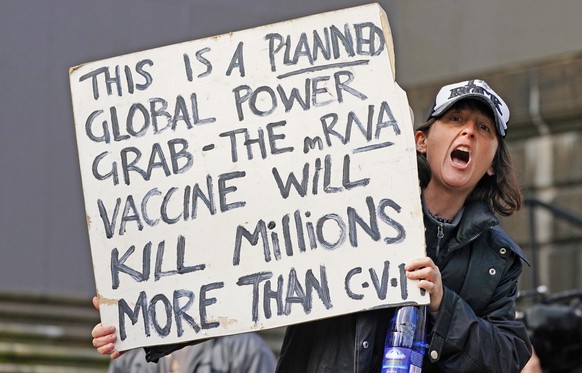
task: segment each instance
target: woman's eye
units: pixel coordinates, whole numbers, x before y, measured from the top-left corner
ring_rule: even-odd
[[[461,121],[461,117],[458,115],[452,115],[451,118],[452,121]]]
[[[490,126],[485,123],[481,123],[479,127],[484,131],[489,132],[491,131]]]

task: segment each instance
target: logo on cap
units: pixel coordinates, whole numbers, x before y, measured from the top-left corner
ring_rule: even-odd
[[[492,89],[483,81],[477,81],[481,84],[480,86],[475,84],[475,80],[469,80],[465,86],[453,88],[450,90],[450,94],[449,99],[452,99],[456,97],[473,93],[474,94],[479,94],[488,97],[491,102],[495,107],[496,111],[501,115],[503,115],[500,107],[502,103],[495,93],[488,90]]]

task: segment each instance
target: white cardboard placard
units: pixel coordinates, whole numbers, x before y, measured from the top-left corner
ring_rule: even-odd
[[[70,78],[79,156],[92,257],[102,322],[118,327],[118,349],[199,339],[281,326],[353,312],[408,303],[427,303],[427,297],[404,276],[403,264],[413,258],[424,256],[424,235],[418,185],[412,124],[406,94],[395,82],[392,40],[386,15],[376,3],[105,59],[70,68]]]

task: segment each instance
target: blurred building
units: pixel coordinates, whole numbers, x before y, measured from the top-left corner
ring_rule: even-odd
[[[71,100],[68,85],[68,68],[85,62],[243,29],[326,11],[368,3],[364,1],[251,0],[247,1],[217,0],[211,2],[172,0],[80,1],[62,0],[0,0],[0,253],[1,325],[9,325],[0,335],[0,354],[10,361],[19,361],[19,345],[26,350],[27,340],[61,335],[64,345],[86,346],[87,327],[96,321],[89,309],[94,287],[74,133]],[[395,42],[397,80],[407,92],[417,121],[422,120],[438,87],[445,83],[475,77],[483,78],[508,101],[512,114],[508,138],[527,196],[578,216],[582,215],[582,26],[578,19],[582,11],[582,3],[576,0],[566,0],[555,3],[539,0],[463,0],[411,1],[381,0],[381,4],[388,14]],[[573,288],[582,288],[582,275],[577,269],[582,263],[581,229],[543,208],[536,209],[533,236],[530,227],[529,207],[515,217],[504,220],[504,224],[527,252],[534,266],[525,269],[521,285],[525,290],[540,284],[547,285],[552,292]],[[51,304],[69,305],[71,309],[82,308],[76,319],[80,327],[53,329],[76,323],[57,319],[67,311],[51,308]],[[45,328],[24,328],[32,319]],[[39,318],[27,319],[23,308]],[[80,349],[80,359],[92,352]],[[279,337],[269,336],[275,346]]]

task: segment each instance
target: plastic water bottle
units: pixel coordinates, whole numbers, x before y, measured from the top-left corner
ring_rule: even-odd
[[[404,306],[397,309],[394,316],[390,322],[389,328],[386,335],[383,361],[381,373],[420,373],[426,348],[426,306]]]

